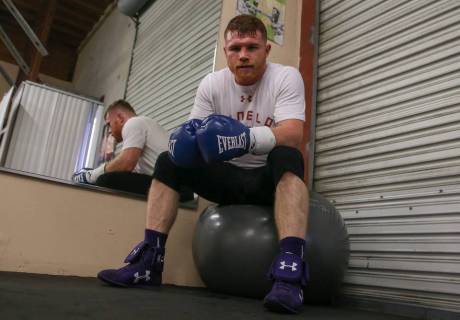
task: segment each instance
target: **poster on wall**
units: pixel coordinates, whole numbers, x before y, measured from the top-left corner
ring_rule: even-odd
[[[284,36],[285,4],[287,0],[237,0],[237,14],[249,14],[257,17],[263,21],[267,29],[267,36],[269,40],[281,45],[283,44]]]

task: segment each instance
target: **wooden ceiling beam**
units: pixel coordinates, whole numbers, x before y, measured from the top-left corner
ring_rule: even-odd
[[[37,11],[38,4],[33,2],[37,2],[36,1],[18,0],[12,0],[13,3],[22,15],[24,9],[33,10],[33,11]]]
[[[91,27],[96,23],[93,21],[87,24],[79,22],[82,20],[74,19],[70,19],[70,17],[60,15],[56,15],[55,18],[55,22],[53,26],[53,29],[59,29],[61,25],[64,25],[74,30],[85,34],[91,30]]]
[[[67,46],[73,47],[74,49],[78,47],[82,41],[82,38],[79,36],[77,37],[69,34],[60,30],[52,30],[54,31],[50,34],[49,41],[49,42],[61,44]]]
[[[77,0],[61,0],[61,5],[69,6],[72,8],[84,9],[85,10],[93,13],[97,15],[101,15],[109,4],[113,2],[113,0],[101,0],[97,1]]]
[[[83,24],[89,24],[92,26],[95,22],[100,17],[100,13],[98,14],[89,13],[83,9],[69,7],[62,3],[58,6],[56,13],[57,16],[64,17],[67,19],[70,19],[75,20],[82,23]]]
[[[53,29],[59,28],[61,23],[69,27],[65,30],[73,29],[73,34],[78,33],[82,33],[84,38],[89,31],[100,17],[101,13],[91,14],[87,12],[73,8],[70,8],[63,6],[60,1],[57,6],[53,25]],[[19,1],[18,5],[18,9],[26,20],[31,26],[35,25],[38,16],[37,9],[37,5],[33,6],[28,2]],[[0,14],[2,14],[2,25],[4,23],[17,25],[17,23],[12,15],[6,9],[0,8]]]
[[[38,25],[36,29],[36,34],[40,41],[46,46],[49,36],[57,5],[57,0],[43,0],[43,4],[39,14]],[[17,85],[25,79],[33,81],[37,81],[40,70],[40,68],[43,58],[36,48],[29,45],[29,56],[31,52],[31,70],[27,76],[22,73],[18,76]]]
[[[57,4],[57,0],[46,0],[44,5],[40,14],[41,18],[40,19],[41,22],[38,28],[37,35],[41,42],[46,46],[49,36],[54,17],[56,10]],[[34,54],[32,60],[31,71],[28,78],[33,81],[37,80],[43,58],[40,53],[36,50],[34,50]]]
[[[1,20],[2,25],[9,24],[13,24],[16,26],[20,27],[19,23],[18,23],[14,17],[9,11],[5,10],[0,10]],[[27,22],[29,25],[33,25],[36,19],[36,12],[29,10],[20,10],[21,14]]]
[[[86,36],[86,32],[82,32],[82,30],[80,30],[76,29],[71,26],[62,24],[57,25],[59,26],[54,25],[52,30],[52,34],[68,35],[68,36],[73,38],[75,39],[79,39],[80,43],[84,38]]]
[[[66,80],[71,80],[78,53],[77,48],[107,8],[115,0],[99,0],[95,1],[81,0],[56,0],[54,18],[48,31],[44,30],[43,19],[46,9],[45,4],[50,0],[12,0],[16,7],[38,36],[41,27],[42,33],[47,32],[47,41],[42,41],[49,52],[48,56],[44,57],[40,64],[40,56],[36,56],[36,50],[18,23],[0,0],[0,19],[2,26],[10,37],[23,58],[42,73]],[[0,59],[15,64],[15,61],[4,45],[0,41]]]
[[[97,16],[101,15],[109,4],[113,2],[113,0],[100,0],[96,1],[80,0],[59,0],[58,8],[62,6],[70,9],[76,12],[83,12],[87,15],[93,16]],[[26,8],[34,10],[38,8],[40,4],[40,0],[13,0],[13,2],[18,8]]]

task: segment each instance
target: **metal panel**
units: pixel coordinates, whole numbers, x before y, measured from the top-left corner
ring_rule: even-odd
[[[81,167],[80,162],[93,166],[95,159],[95,152],[90,153],[93,159],[88,159],[87,150],[93,150],[99,142],[98,131],[102,126],[96,122],[102,122],[101,112],[103,108],[101,103],[48,87],[30,82],[24,82],[15,97],[17,112],[16,118],[12,124],[13,128],[10,141],[6,153],[5,167],[8,168],[47,176],[61,179],[69,180],[75,170]],[[93,137],[85,142],[84,137],[88,135]],[[99,113],[99,117],[94,116]]]
[[[172,130],[186,120],[193,104],[197,88],[202,78],[213,69],[214,57],[220,18],[221,1],[205,0],[182,1],[178,0],[157,0],[140,18],[140,22],[136,44],[134,49],[132,66],[128,82],[127,99],[133,105],[137,112],[155,119],[167,130]]]
[[[314,188],[334,203],[344,218],[350,234],[351,248],[350,266],[345,281],[345,294],[356,299],[393,300],[401,303],[460,312],[460,90],[460,2],[455,0],[347,1],[321,0],[318,70],[317,114],[315,151]]]
[[[12,99],[13,95],[14,87],[12,86],[4,95],[0,103],[0,137],[3,133],[3,129],[5,125],[8,113],[8,110],[10,106],[10,103]]]
[[[2,166],[6,155],[6,146],[8,142],[7,138],[9,135],[10,129],[10,125],[8,120],[14,113],[11,108],[13,97],[13,93],[15,88],[16,87],[12,86],[3,97],[0,104],[0,166]]]
[[[369,297],[367,302],[372,301],[374,305],[378,304],[377,308],[381,310],[386,308],[381,306],[381,301],[387,301],[392,305],[396,304],[403,307],[393,309],[406,314],[410,314],[411,318],[424,319],[456,319],[454,315],[445,312],[433,310],[428,311],[424,310],[415,311],[414,309],[421,307],[432,309],[450,310],[454,310],[458,304],[458,295],[443,294],[439,293],[434,294],[427,292],[409,290],[385,288],[377,288],[361,286],[351,286],[351,285],[345,288],[345,292],[347,296],[357,299],[358,301],[362,299],[363,296]],[[387,309],[391,310],[391,306]],[[405,302],[407,299],[408,303]]]

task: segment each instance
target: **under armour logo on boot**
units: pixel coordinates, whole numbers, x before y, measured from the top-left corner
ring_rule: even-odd
[[[300,256],[287,252],[283,252],[276,257],[271,267],[269,275],[274,282],[272,289],[266,296],[264,300],[264,305],[270,310],[278,312],[282,312],[295,313],[299,312],[303,304],[303,293],[302,288],[306,283],[308,276],[308,271],[305,263]]]
[[[150,270],[146,270],[145,273],[145,275],[140,276],[139,272],[137,272],[134,274],[135,280],[134,278],[134,283],[138,283],[141,280],[145,280],[146,282],[150,281]]]
[[[138,248],[134,248],[130,254],[131,255],[136,255],[140,250],[140,248],[136,247]]]
[[[286,263],[284,260],[280,262],[281,266],[280,265],[279,269],[284,270],[286,267],[291,269],[292,272],[297,271],[297,268],[295,268],[299,265],[297,263],[293,262],[292,265],[286,264]]]

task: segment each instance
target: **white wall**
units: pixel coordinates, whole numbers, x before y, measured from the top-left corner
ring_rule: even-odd
[[[123,97],[128,76],[131,52],[135,34],[135,23],[129,18],[121,14],[118,10],[115,9],[109,12],[107,16],[83,47],[79,54],[74,75],[73,82],[76,91],[81,94],[99,98],[105,96],[105,105],[109,105],[112,102]]]
[[[145,223],[145,212],[147,204],[145,200],[104,192],[96,191],[76,186],[17,175],[0,171],[0,188],[1,192],[0,211],[0,271],[39,273],[58,275],[95,276],[101,269],[116,268],[124,265],[123,260],[135,244],[142,239]],[[166,249],[168,253],[165,259],[164,283],[186,286],[204,286],[194,265],[191,246],[195,224],[204,206],[200,203],[200,209],[195,211],[180,208],[176,222],[169,235]]]

